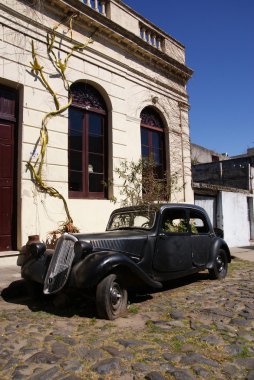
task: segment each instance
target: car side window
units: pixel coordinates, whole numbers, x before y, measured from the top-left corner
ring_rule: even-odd
[[[179,234],[183,233],[187,233],[189,232],[188,227],[188,222],[185,210],[179,209],[171,209],[163,211],[162,220],[161,230],[165,233],[175,233]]]
[[[195,210],[190,210],[190,214],[189,221],[191,232],[193,234],[200,234],[209,233],[209,228],[208,224],[204,215]]]

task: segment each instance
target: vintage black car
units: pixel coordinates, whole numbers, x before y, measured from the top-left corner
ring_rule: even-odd
[[[97,312],[99,317],[107,319],[114,319],[124,313],[127,307],[128,291],[136,291],[141,284],[153,288],[161,288],[164,282],[208,269],[212,279],[224,279],[227,273],[228,264],[231,260],[230,251],[225,241],[215,233],[207,214],[202,208],[193,205],[183,204],[167,204],[159,206],[129,207],[117,209],[111,214],[105,233],[71,234],[66,233],[59,238],[55,251],[47,250],[44,243],[32,243],[27,252],[20,257],[18,262],[21,267],[21,273],[23,278],[43,285],[43,293],[48,294],[53,294],[65,289],[78,289],[85,293],[87,291],[95,295]]]

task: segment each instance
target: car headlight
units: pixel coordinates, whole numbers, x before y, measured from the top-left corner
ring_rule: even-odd
[[[89,254],[93,249],[93,247],[91,243],[87,241],[76,241],[74,245],[74,251],[76,255],[80,255],[81,256],[85,254]]]
[[[40,243],[32,243],[29,247],[28,249],[30,254],[34,257],[37,258],[41,257],[46,250],[46,245],[44,243],[38,242]]]

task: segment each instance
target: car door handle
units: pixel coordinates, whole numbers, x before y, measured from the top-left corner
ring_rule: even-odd
[[[167,237],[165,233],[160,233],[159,236],[161,239],[166,239],[166,237]]]

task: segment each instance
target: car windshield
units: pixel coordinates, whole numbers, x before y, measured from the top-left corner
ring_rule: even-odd
[[[148,210],[138,210],[124,211],[118,212],[113,214],[110,219],[108,225],[107,230],[128,229],[145,229],[149,230],[154,226],[156,213],[155,210],[151,210],[147,209]]]

